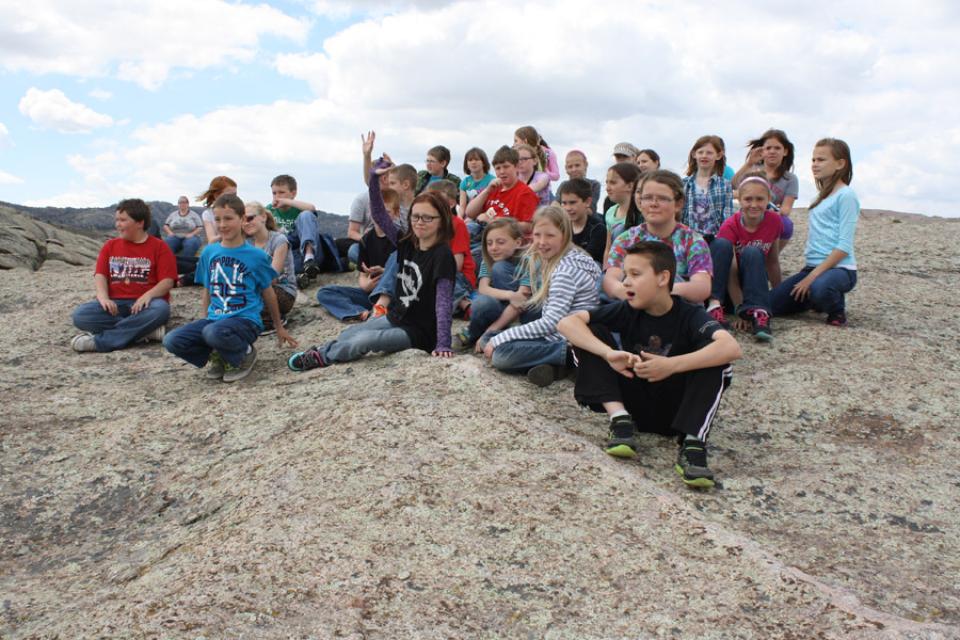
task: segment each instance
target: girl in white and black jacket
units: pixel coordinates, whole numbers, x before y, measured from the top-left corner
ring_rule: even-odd
[[[515,373],[526,373],[530,381],[539,386],[545,386],[564,375],[568,360],[568,347],[566,341],[557,331],[557,323],[566,316],[577,311],[591,309],[599,304],[597,284],[602,274],[596,262],[572,242],[572,226],[568,216],[557,204],[539,208],[533,219],[533,242],[526,252],[523,264],[525,276],[521,281],[521,290],[529,291],[531,295],[524,308],[541,308],[539,319],[496,333],[516,319],[524,309],[509,305],[477,345],[497,369]]]

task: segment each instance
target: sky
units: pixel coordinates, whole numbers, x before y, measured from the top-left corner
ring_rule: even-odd
[[[625,141],[659,151],[665,168],[683,171],[693,140],[707,133],[724,137],[731,164],[742,165],[746,142],[771,127],[784,129],[797,148],[798,207],[816,197],[809,166],[813,144],[822,137],[841,137],[852,147],[855,188],[864,207],[956,217],[960,169],[945,157],[960,139],[960,3],[932,0],[920,3],[847,1],[679,2],[551,0],[461,2],[288,0],[267,2],[210,0],[35,0],[0,3],[0,200],[35,206],[107,206],[128,197],[170,201],[203,193],[212,177],[225,174],[237,180],[241,198],[269,201],[271,178],[285,172],[298,178],[300,197],[329,212],[344,213],[361,190],[361,133],[376,130],[377,151],[422,168],[427,149],[441,143],[452,150],[451,170],[462,175],[463,152],[478,145],[492,155],[521,125],[534,125],[561,157],[573,147],[586,151],[590,176],[603,182],[615,143]]]

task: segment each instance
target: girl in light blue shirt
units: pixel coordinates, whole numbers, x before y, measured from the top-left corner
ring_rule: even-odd
[[[857,196],[849,185],[853,178],[852,162],[849,146],[841,139],[825,138],[815,144],[812,161],[812,171],[819,193],[808,211],[808,235],[805,251],[805,266],[801,271],[786,279],[771,292],[772,313],[776,316],[791,314],[810,309],[827,314],[827,324],[839,327],[846,326],[845,294],[855,287],[857,279],[857,268],[854,250],[854,239],[860,206]]]

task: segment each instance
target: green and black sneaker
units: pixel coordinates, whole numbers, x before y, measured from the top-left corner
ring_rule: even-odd
[[[619,416],[611,420],[609,436],[605,446],[605,452],[612,456],[620,458],[634,458],[637,454],[638,444],[636,438],[636,427],[632,419],[628,416]]]
[[[706,444],[700,441],[686,440],[681,445],[675,467],[676,472],[680,474],[685,484],[690,487],[704,489],[715,487],[714,476],[707,464],[707,457]]]

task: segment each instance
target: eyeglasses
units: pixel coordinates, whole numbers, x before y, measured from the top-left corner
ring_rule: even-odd
[[[520,162],[521,161],[525,161],[534,160],[534,158],[532,157],[519,157]]]
[[[429,215],[412,214],[410,217],[412,223],[423,223],[428,224],[438,219],[442,216],[436,215],[433,216]]]
[[[244,217],[245,221],[250,222],[254,221],[257,217],[256,214],[252,214],[254,215],[245,215]]]
[[[640,201],[644,203],[651,203],[656,202],[660,204],[667,204],[671,203],[675,201],[674,197],[659,195],[644,195],[640,197]]]

